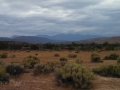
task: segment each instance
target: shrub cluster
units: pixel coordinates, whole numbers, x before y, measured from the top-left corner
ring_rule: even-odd
[[[104,76],[117,77],[119,77],[120,79],[120,65],[105,65],[107,66],[102,66],[98,68],[94,68],[93,71],[96,75],[97,74]]]
[[[7,58],[7,53],[2,53],[1,55],[0,53],[0,58]]]
[[[118,60],[116,59],[120,56],[119,55],[114,53],[112,54],[108,55],[110,56],[106,56],[102,59],[105,60]]]
[[[24,62],[22,62],[25,68],[31,68],[29,69],[34,68],[35,64],[39,63],[40,61],[37,57],[33,56],[29,56],[22,61]]]
[[[11,63],[7,65],[6,68],[6,72],[10,74],[11,75],[18,75],[22,73],[23,73],[23,68],[20,64],[16,63]]]
[[[76,58],[78,56],[75,54],[69,54],[68,57],[71,58]]]
[[[54,63],[47,62],[49,63],[45,64],[40,63],[35,65],[34,72],[33,70],[34,75],[37,75],[43,73],[49,73],[54,71]]]
[[[1,65],[0,66],[0,83],[4,83],[9,82],[9,76],[6,72],[5,68]]]
[[[67,85],[71,85],[76,88],[78,88],[87,89],[92,87],[93,74],[91,70],[90,70],[84,66],[79,64],[73,63],[71,64],[66,64],[66,65],[62,67],[57,69],[56,72],[56,76],[57,80],[60,85],[64,84]]]
[[[100,57],[99,55],[95,54],[91,54],[91,62],[103,62],[103,61]]]

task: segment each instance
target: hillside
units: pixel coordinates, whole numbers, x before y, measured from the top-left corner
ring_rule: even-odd
[[[120,36],[115,36],[113,37],[103,37],[99,38],[89,39],[85,40],[75,41],[77,43],[92,43],[92,42],[96,43],[101,44],[105,42],[107,42],[111,44],[116,43],[120,43]]]

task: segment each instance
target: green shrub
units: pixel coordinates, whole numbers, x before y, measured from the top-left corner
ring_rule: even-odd
[[[6,68],[6,72],[10,74],[11,75],[18,75],[22,73],[23,73],[23,67],[19,64],[15,63],[11,63],[7,65]]]
[[[70,64],[67,64],[64,66],[60,68],[57,68],[56,72],[56,76],[57,80],[60,85],[64,84],[67,85],[71,85],[76,88],[87,89],[92,87],[93,74],[92,71],[85,67],[85,66],[74,63]]]
[[[117,54],[113,53],[108,56],[106,56],[105,55],[104,60],[118,60],[116,59],[120,56]]]
[[[118,57],[117,60],[117,64],[120,64],[120,57]]]
[[[60,55],[56,53],[56,54],[53,55],[56,57],[60,57]]]
[[[35,76],[36,75],[43,73],[49,73],[54,71],[54,65],[52,63],[42,64],[38,63],[40,64],[36,64],[33,72]]]
[[[100,56],[96,54],[91,54],[91,62],[103,62],[103,60],[101,60]]]
[[[103,66],[96,68],[94,68],[93,71],[96,75],[97,74],[104,76],[117,77],[119,77],[120,79],[120,65],[105,65],[107,66]]]
[[[114,53],[109,55],[109,59],[114,60],[118,60],[116,59],[120,56],[119,55]]]
[[[9,77],[7,73],[6,72],[5,68],[4,67],[0,65],[0,83],[4,83],[9,82]]]
[[[33,56],[29,56],[22,61],[24,62],[22,62],[25,68],[31,68],[29,69],[34,68],[35,64],[39,63],[40,61],[37,57]]]
[[[106,56],[102,59],[105,60],[109,60],[109,56]]]
[[[82,59],[76,59],[75,63],[76,62],[78,64],[82,64],[83,63]]]
[[[71,58],[76,58],[78,56],[75,54],[69,54],[68,57]]]
[[[61,60],[59,61],[67,61],[67,59],[63,57],[59,59]]]
[[[0,53],[0,58],[7,58],[7,53],[2,53],[1,55]]]

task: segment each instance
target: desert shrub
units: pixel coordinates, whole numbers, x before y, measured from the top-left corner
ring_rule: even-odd
[[[0,53],[0,58],[7,58],[7,53],[2,53],[1,55]]]
[[[19,64],[15,63],[11,63],[7,65],[6,68],[6,72],[10,74],[11,75],[18,75],[22,73],[23,73],[23,68],[25,67],[23,67]]]
[[[29,69],[34,68],[35,64],[39,63],[40,61],[37,57],[33,56],[29,56],[22,61],[22,62],[25,68],[31,68]]]
[[[120,56],[118,54],[114,53],[110,54],[109,56],[105,56],[104,59],[105,60],[118,60],[116,59]]]
[[[71,58],[76,58],[78,56],[75,54],[69,54],[68,57]]]
[[[120,64],[120,57],[118,57],[117,60],[117,64]]]
[[[57,53],[53,55],[56,57],[60,57],[61,56]]]
[[[10,58],[15,58],[16,57],[15,53],[14,55],[11,55]]]
[[[107,66],[103,66],[96,68],[94,68],[93,71],[96,75],[97,74],[104,76],[117,77],[119,77],[120,79],[120,65],[105,65]]]
[[[54,64],[50,63],[45,64],[39,63],[40,64],[36,64],[33,72],[35,76],[36,75],[43,73],[49,73],[54,71]]]
[[[103,60],[101,60],[100,56],[96,54],[91,54],[91,62],[103,62]]]
[[[109,59],[114,60],[118,60],[116,59],[120,56],[119,55],[114,53],[109,55]]]
[[[67,61],[67,59],[63,57],[59,59],[61,60],[59,61]]]
[[[56,72],[56,76],[57,80],[60,85],[64,84],[67,85],[71,85],[76,88],[78,88],[87,89],[92,87],[93,74],[92,71],[85,67],[85,66],[74,63],[70,64],[67,64],[63,67],[57,69]]]
[[[109,60],[109,56],[106,56],[102,59],[105,60]]]
[[[6,72],[5,68],[1,65],[0,66],[0,83],[4,83],[9,82],[9,76]]]
[[[76,62],[78,64],[82,64],[83,63],[82,59],[76,59],[75,63]]]

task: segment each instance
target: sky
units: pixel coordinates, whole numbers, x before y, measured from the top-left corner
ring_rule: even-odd
[[[53,35],[61,33],[69,34],[70,33],[86,34],[95,35],[103,35],[105,36],[110,35],[114,36],[115,35],[120,35],[120,0],[0,0],[0,37],[9,37],[13,35],[24,35],[28,36],[41,35]]]

